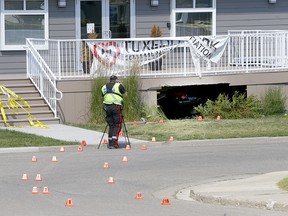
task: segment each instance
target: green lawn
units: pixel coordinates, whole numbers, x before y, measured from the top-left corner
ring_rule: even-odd
[[[129,137],[145,140],[150,140],[154,137],[159,141],[168,141],[170,136],[174,136],[174,140],[184,140],[207,139],[237,138],[252,137],[267,137],[288,136],[288,116],[276,116],[264,118],[252,119],[223,120],[218,121],[214,120],[204,120],[200,122],[195,119],[173,120],[164,121],[164,124],[154,123],[139,124],[135,126],[131,123],[126,123]],[[92,124],[78,125],[73,124],[75,126],[100,131],[105,130],[105,124],[99,125]]]
[[[197,121],[196,119],[174,120],[167,120],[162,124],[158,122],[142,124],[142,123],[135,126],[131,123],[126,123],[129,137],[150,141],[154,136],[157,141],[168,141],[171,135],[176,140],[216,139],[229,138],[265,137],[288,136],[288,116],[276,116],[263,118],[253,119],[222,120],[218,121],[214,120],[209,120]],[[8,147],[43,146],[75,145],[80,143],[74,142],[67,142],[39,136],[3,129],[4,130],[0,130],[0,148]],[[106,124],[71,124],[71,125],[94,130],[102,133],[105,128]]]
[[[0,147],[2,148],[17,147],[25,147],[52,146],[73,145],[80,144],[76,142],[67,142],[46,137],[23,133],[5,129],[4,130],[0,130]],[[44,127],[43,130],[45,130]]]

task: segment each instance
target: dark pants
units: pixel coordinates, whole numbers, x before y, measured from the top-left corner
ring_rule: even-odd
[[[118,142],[118,137],[121,130],[122,122],[123,116],[122,118],[122,113],[121,106],[113,104],[111,105],[105,105],[106,117],[106,121],[109,126],[108,139],[109,142],[108,147],[110,146],[119,147]]]

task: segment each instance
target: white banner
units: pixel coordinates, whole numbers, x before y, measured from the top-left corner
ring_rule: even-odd
[[[200,59],[202,59],[206,61],[206,65],[208,69],[210,69],[211,63],[211,62],[216,63],[219,61],[226,47],[229,38],[226,36],[193,36],[187,41],[190,45],[191,57],[192,57],[196,72],[200,75]]]
[[[140,41],[112,41],[104,42],[88,41],[86,42],[93,53],[93,62],[91,70],[95,72],[99,66],[99,64],[109,68],[113,67],[113,71],[121,71],[126,66],[134,60],[138,61],[140,65],[144,65],[156,60],[162,57],[170,51],[182,44],[186,41],[176,40],[142,40]]]
[[[91,73],[96,72],[100,65],[110,68],[113,67],[114,72],[120,71],[131,64],[131,61],[136,60],[138,61],[140,65],[144,65],[159,59],[177,47],[182,46],[190,46],[191,56],[197,72],[200,70],[200,59],[202,59],[209,63],[212,62],[217,63],[222,55],[228,42],[228,37],[195,36],[189,39],[181,40],[173,39],[169,40],[165,39],[154,40],[124,41],[109,41],[105,42],[91,41],[86,42],[93,54],[93,62],[91,70]]]
[[[226,36],[214,36],[216,37],[208,36],[193,36],[195,37],[191,37],[188,41],[190,45],[191,53],[194,53],[194,55],[207,61],[210,61],[216,63],[220,60],[221,56],[222,56],[228,42],[228,37]]]

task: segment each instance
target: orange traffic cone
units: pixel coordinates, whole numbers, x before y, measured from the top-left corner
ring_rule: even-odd
[[[37,162],[37,157],[36,156],[32,156],[32,162]]]
[[[85,140],[82,140],[81,145],[82,146],[87,146],[87,144]]]
[[[37,187],[33,187],[32,190],[32,194],[38,194],[38,188]]]
[[[43,194],[48,194],[49,192],[48,187],[47,186],[43,187],[42,195]]]
[[[151,141],[153,142],[156,142],[156,138],[154,137],[153,136]]]
[[[108,144],[107,138],[106,140],[105,138],[102,142],[102,144]]]
[[[51,161],[53,162],[57,162],[57,160],[56,156],[53,156]]]
[[[65,150],[63,146],[61,147],[60,148],[60,152],[65,152]]]
[[[141,148],[141,150],[147,150],[147,147],[144,143]]]
[[[164,122],[164,120],[162,119],[158,121],[160,122],[158,123],[163,124]]]
[[[174,141],[174,137],[172,136],[170,136],[169,140],[170,142]]]
[[[218,121],[222,120],[221,119],[221,116],[218,115],[216,119]]]
[[[202,116],[198,116],[198,119],[196,120],[201,121],[203,120]]]
[[[122,162],[128,162],[128,160],[127,156],[124,156],[122,160]]]
[[[104,162],[103,168],[107,168],[105,169],[110,168],[109,163],[108,162]]]
[[[22,179],[23,181],[27,181],[28,179],[28,178],[27,174],[23,174]]]
[[[79,152],[83,152],[83,148],[80,144],[80,147],[79,145],[77,151]]]
[[[36,181],[42,181],[41,175],[39,174],[37,174],[35,180]]]
[[[113,177],[109,177],[109,179],[107,183],[110,184],[114,184],[114,178]]]
[[[162,200],[162,205],[170,205],[171,204],[168,198],[167,197],[163,197],[165,198]]]
[[[131,150],[131,146],[128,144],[127,144],[125,149],[127,150]]]
[[[141,192],[137,192],[135,199],[140,200],[142,200],[143,199],[142,194]]]
[[[121,131],[120,130],[119,135],[120,137],[124,137],[124,133]]]
[[[65,206],[74,206],[74,204],[72,198],[68,198],[66,202]]]

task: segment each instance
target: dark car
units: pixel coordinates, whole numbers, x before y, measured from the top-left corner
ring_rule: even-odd
[[[190,118],[198,114],[194,108],[201,104],[203,104],[204,101],[200,97],[192,96],[188,96],[186,92],[182,90],[177,90],[171,89],[173,90],[168,90],[164,93],[160,94],[159,98],[158,99],[158,104],[162,110],[165,114],[167,118],[172,119],[186,118]]]

